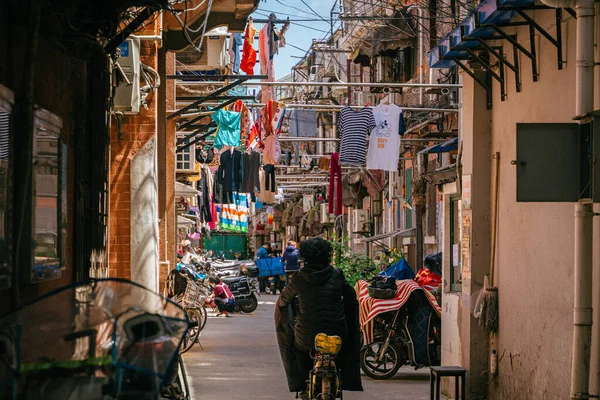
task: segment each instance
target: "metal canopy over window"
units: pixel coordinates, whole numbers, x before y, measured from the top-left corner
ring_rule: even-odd
[[[491,108],[491,79],[482,79],[473,73],[466,63],[471,62],[477,62],[487,73],[490,78],[500,82],[501,98],[503,102],[506,98],[505,66],[515,73],[516,92],[521,92],[521,83],[519,59],[518,55],[519,51],[531,60],[533,81],[537,82],[539,78],[536,44],[534,39],[536,31],[545,38],[557,48],[557,65],[559,70],[563,69],[562,52],[562,33],[561,29],[562,9],[534,5],[534,0],[485,0],[477,7],[457,26],[434,47],[430,53],[430,68],[451,68],[458,66],[488,91],[488,108]],[[556,13],[556,37],[552,36],[538,24],[525,11],[528,10],[549,10]],[[514,26],[528,26],[530,34],[529,50],[518,42],[516,35],[511,35],[505,32],[504,28]],[[487,44],[488,40],[507,40],[512,46],[512,61],[505,57],[502,46],[494,46]],[[496,70],[490,61],[490,55],[498,60],[500,68]],[[524,21],[516,22],[512,20],[519,15]],[[564,9],[569,13],[574,16],[573,9]]]

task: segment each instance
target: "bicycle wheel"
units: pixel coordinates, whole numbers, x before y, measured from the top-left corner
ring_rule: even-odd
[[[207,321],[207,311],[204,305],[205,304],[202,304],[198,306],[198,310],[200,313],[201,317],[199,327],[199,331],[202,331],[206,325]]]
[[[201,314],[199,310],[195,308],[186,308],[186,312],[190,323],[190,325],[183,338],[180,349],[180,355],[190,350],[196,342],[198,338],[200,331],[200,324],[202,320]]]

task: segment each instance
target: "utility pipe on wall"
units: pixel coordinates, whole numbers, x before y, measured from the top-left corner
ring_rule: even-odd
[[[575,207],[574,284],[574,321],[570,400],[589,398],[590,366],[592,330],[593,302],[592,290],[593,274],[593,214],[592,202],[578,202]],[[576,115],[581,116],[593,111],[594,105],[594,18],[595,12],[593,0],[541,0],[548,6],[560,8],[575,8],[577,17],[576,38]]]

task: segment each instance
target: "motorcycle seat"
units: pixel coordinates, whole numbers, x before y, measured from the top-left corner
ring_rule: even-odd
[[[228,285],[231,283],[239,282],[240,281],[246,277],[233,276],[235,277],[225,277],[221,279],[221,281]]]

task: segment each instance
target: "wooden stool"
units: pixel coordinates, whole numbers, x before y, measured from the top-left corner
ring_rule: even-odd
[[[434,366],[430,367],[431,372],[430,377],[431,390],[430,395],[431,400],[441,400],[441,378],[446,376],[455,377],[455,400],[459,400],[459,378],[462,379],[461,395],[460,400],[466,400],[466,386],[465,382],[466,376],[466,370],[459,366]],[[434,390],[434,384],[435,386],[435,393]]]

